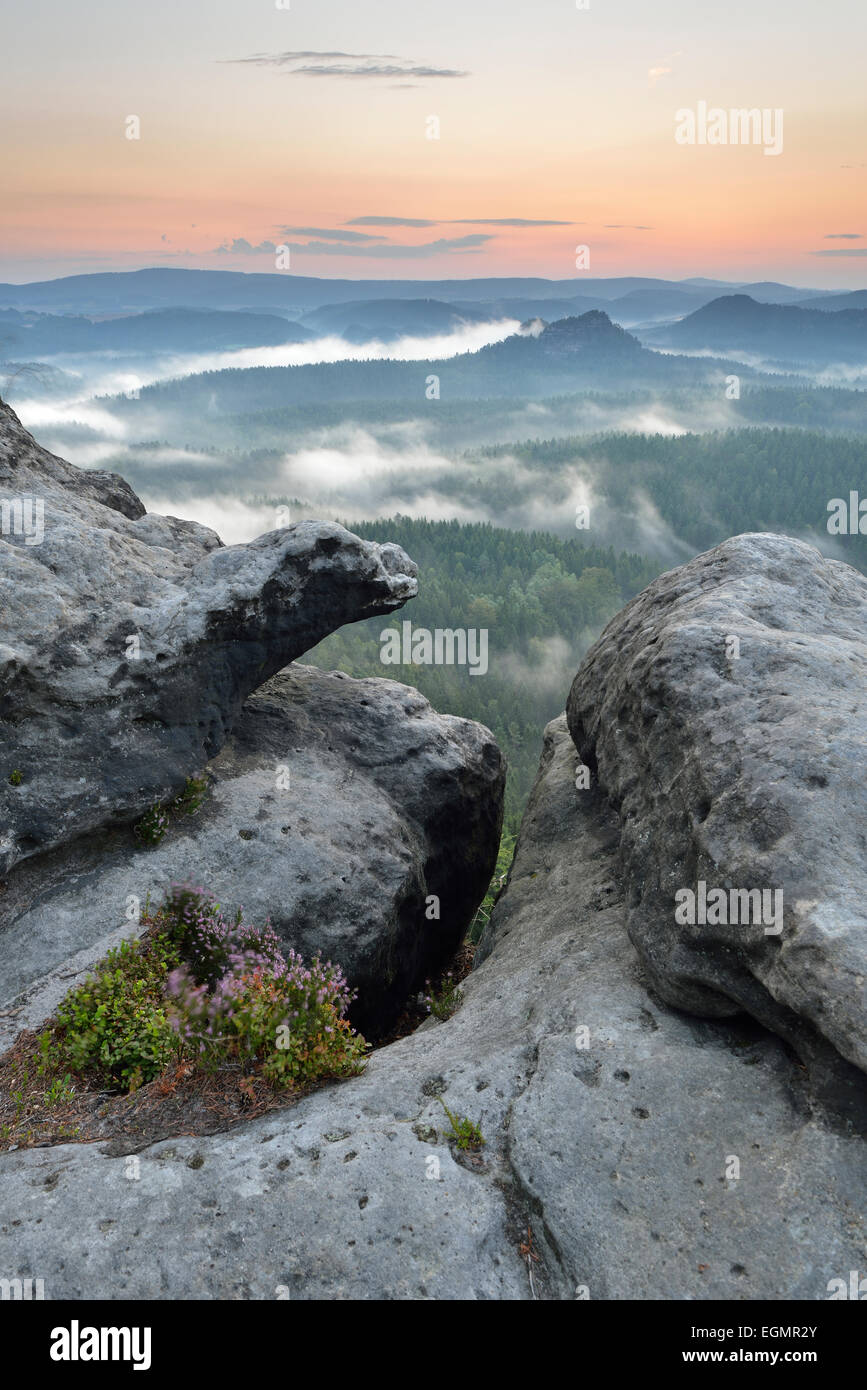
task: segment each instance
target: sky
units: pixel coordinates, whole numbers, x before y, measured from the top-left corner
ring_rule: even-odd
[[[724,6],[680,0],[542,0],[437,0],[436,4],[385,0],[29,0],[26,6],[1,0],[4,56],[0,108],[0,280],[23,282],[69,274],[160,265],[371,279],[535,275],[557,278],[633,275],[782,281],[819,288],[867,286],[867,6],[860,0],[728,0]],[[780,152],[765,154],[766,143],[681,143],[675,133],[702,102],[710,109],[756,108],[777,122]]]

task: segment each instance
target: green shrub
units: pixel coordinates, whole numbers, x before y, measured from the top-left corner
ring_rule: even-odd
[[[59,1006],[57,1046],[61,1060],[75,1071],[95,1068],[103,1081],[122,1083],[131,1090],[156,1076],[179,1050],[164,1007],[164,993],[167,971],[177,963],[177,954],[164,937],[145,944],[125,941],[108,953],[98,973],[70,992]]]
[[[23,780],[23,773],[18,769],[14,769],[11,773],[8,780],[14,786],[20,786]]]

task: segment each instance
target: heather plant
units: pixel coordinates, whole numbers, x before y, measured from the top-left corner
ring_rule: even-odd
[[[195,980],[189,968],[181,967],[169,977],[169,993],[173,1003],[172,1024],[183,1044],[213,1066],[229,1055],[262,1062],[264,1076],[277,1085],[305,1084],[322,1077],[354,1074],[360,1069],[367,1044],[354,1033],[344,1015],[352,997],[340,970],[316,957],[309,967],[293,950],[285,960],[270,929],[251,934],[256,943],[231,953],[228,970],[213,989]]]
[[[196,984],[213,986],[232,969],[233,959],[247,952],[260,955],[272,964],[276,972],[285,964],[279,941],[269,924],[260,929],[243,922],[240,911],[233,919],[228,919],[210,893],[190,884],[174,884],[160,913],[160,921],[169,939],[176,945]]]

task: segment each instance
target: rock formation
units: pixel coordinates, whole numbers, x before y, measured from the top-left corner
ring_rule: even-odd
[[[832,1049],[862,1069],[867,1068],[867,786],[859,754],[867,743],[867,580],[847,565],[826,559],[810,546],[779,535],[739,536],[658,579],[616,616],[583,662],[568,699],[569,727],[580,753],[619,812],[628,928],[656,990],[669,1002],[698,1014],[721,1017],[745,1010],[803,1051],[830,1066]],[[728,902],[704,921],[678,922],[675,897],[681,889],[706,897],[719,887]],[[732,920],[730,891],[766,891],[765,907],[781,906],[781,918],[744,921],[746,899],[735,899],[739,920]]]
[[[250,544],[224,547],[215,533],[198,524],[148,514],[130,488],[115,475],[82,472],[37,446],[9,408],[0,403],[0,746],[0,875],[20,861],[93,829],[137,817],[150,804],[183,786],[185,779],[219,751],[247,694],[343,623],[394,610],[417,592],[416,567],[398,546],[365,542],[334,523],[305,522],[263,535]]]

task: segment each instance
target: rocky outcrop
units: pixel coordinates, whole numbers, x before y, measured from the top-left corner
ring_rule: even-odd
[[[160,903],[172,883],[193,880],[208,887],[229,914],[242,907],[249,922],[270,919],[283,942],[309,959],[317,953],[341,965],[358,998],[351,1016],[363,1033],[375,1033],[389,1026],[409,995],[451,959],[494,872],[502,818],[504,763],[491,734],[477,723],[437,714],[418,692],[389,680],[361,680],[295,664],[270,680],[246,702],[233,731],[207,770],[208,796],[195,817],[178,816],[157,848],[140,846],[128,829],[88,837],[18,867],[4,894],[4,915],[11,924],[0,938],[0,1043],[45,1020],[73,982],[122,937],[136,933],[127,913],[128,901]]]
[[[613,621],[578,673],[565,717],[550,724],[513,864],[453,1016],[373,1052],[364,1075],[319,1090],[227,1133],[144,1140],[129,1137],[0,1155],[0,1267],[10,1276],[44,1278],[46,1297],[86,1299],[824,1299],[862,1265],[867,1103],[861,1060],[863,803],[853,751],[863,743],[865,581],[783,537],[740,537],[660,579]],[[109,827],[20,863],[4,892],[3,969],[27,974],[14,1026],[42,1018],[84,965],[105,949],[123,903],[195,867],[198,879],[255,917],[268,909],[287,942],[347,958],[388,1013],[405,956],[415,973],[456,938],[484,883],[497,833],[503,769],[486,729],[435,715],[414,690],[291,666],[251,697],[208,768],[212,794],[195,821],[175,823],[160,849],[131,853],[129,827]],[[705,887],[784,892],[782,930],[675,921],[676,894]],[[445,1109],[480,1126],[484,1147],[461,1152]],[[425,912],[429,895],[440,896],[440,920]]]
[[[224,547],[215,533],[198,524],[147,514],[132,490],[115,475],[82,472],[38,446],[8,407],[0,407],[0,876],[20,861],[96,829],[137,817],[147,806],[181,787],[186,778],[220,750],[247,694],[343,623],[394,610],[417,592],[416,567],[399,547],[362,541],[335,523],[305,522],[269,533],[246,545]]]
[[[700,1020],[669,1007],[647,985],[640,959],[627,937],[618,879],[619,820],[597,791],[575,791],[575,749],[562,719],[551,726],[508,886],[495,909],[478,966],[464,983],[465,1004],[454,1016],[373,1054],[365,1074],[224,1135],[166,1140],[143,1148],[134,1164],[117,1145],[79,1143],[0,1156],[0,1266],[11,1275],[44,1277],[46,1298],[465,1299],[828,1299],[828,1282],[862,1266],[864,1147],[837,1114],[816,1100],[807,1075],[781,1041],[748,1018]],[[438,1096],[454,1114],[479,1122],[487,1143],[478,1156],[460,1155]],[[527,1257],[528,1224],[538,1262]]]
[[[855,1084],[851,1075],[835,1068],[836,1055],[867,1069],[867,792],[862,755],[867,743],[867,580],[848,566],[828,559],[803,543],[773,534],[736,537],[655,581],[610,623],[581,666],[568,699],[569,728],[583,760],[618,811],[628,930],[656,991],[668,1002],[709,1018],[747,1012],[789,1041],[845,1089]],[[760,889],[766,892],[761,920],[756,921]]]

